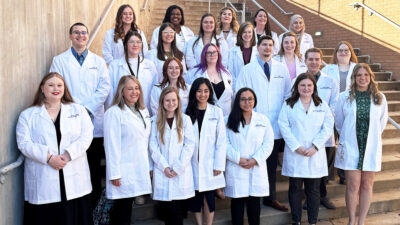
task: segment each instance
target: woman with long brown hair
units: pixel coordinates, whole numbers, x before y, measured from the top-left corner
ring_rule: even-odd
[[[221,38],[227,41],[229,49],[230,49],[235,46],[236,42],[236,39],[239,28],[239,24],[237,20],[235,11],[230,7],[223,7],[220,11],[218,17],[218,23],[217,21],[219,31],[220,33],[216,37]]]
[[[336,154],[335,167],[345,170],[346,182],[346,204],[349,217],[348,225],[364,224],[369,208],[372,196],[372,190],[375,173],[381,171],[382,157],[382,135],[388,119],[388,107],[386,99],[383,93],[379,91],[378,86],[375,80],[375,76],[368,64],[360,63],[355,66],[351,76],[351,80],[350,89],[341,94],[335,110],[335,122],[336,128],[340,136],[339,141],[339,145]],[[358,217],[358,223],[356,223],[357,205],[359,205]]]
[[[92,224],[92,207],[89,195],[92,191],[89,167],[86,152],[90,145],[93,138],[93,126],[87,110],[81,105],[74,103],[62,76],[57,73],[53,72],[44,76],[35,95],[32,106],[21,113],[17,123],[16,132],[18,148],[25,157],[24,170],[25,197],[24,220],[33,225],[51,225],[55,224],[68,225],[80,224],[85,225]]]
[[[148,46],[147,41],[145,35],[138,27],[136,23],[136,16],[134,10],[132,6],[128,4],[124,4],[119,7],[115,20],[115,27],[107,31],[106,35],[104,40],[102,54],[103,52],[103,57],[107,64],[110,64],[112,60],[122,58],[124,55],[124,51],[123,42],[128,31],[134,31],[138,32],[141,36],[143,44],[143,49],[141,53],[142,57],[146,54],[148,50]]]

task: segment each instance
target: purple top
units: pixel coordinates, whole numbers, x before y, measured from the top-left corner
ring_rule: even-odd
[[[250,62],[252,50],[252,47],[248,47],[250,48],[243,48],[242,51],[244,63],[244,65],[248,64]]]
[[[286,62],[287,68],[288,68],[291,80],[292,80],[296,78],[296,64],[295,62],[291,63]]]

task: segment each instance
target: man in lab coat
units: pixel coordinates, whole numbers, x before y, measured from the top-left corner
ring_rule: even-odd
[[[102,170],[100,164],[101,158],[104,157],[103,134],[104,103],[108,95],[111,88],[108,72],[104,60],[99,56],[93,53],[87,49],[87,44],[89,40],[88,28],[82,23],[76,23],[70,27],[69,36],[72,46],[64,52],[54,57],[50,70],[50,72],[56,72],[63,76],[74,101],[84,106],[91,117],[94,128],[94,138],[87,152],[93,190],[91,195],[93,207],[95,206],[101,194],[101,178]],[[76,129],[86,129],[84,127]]]
[[[322,62],[322,51],[317,48],[311,48],[306,51],[305,56],[305,63],[307,66],[307,72],[313,75],[317,82],[317,89],[319,97],[328,104],[333,114],[339,95],[339,87],[336,81],[331,77],[321,72],[320,70]],[[335,144],[335,139],[333,134],[332,137],[326,142],[325,147],[327,158],[328,171],[329,175],[321,179],[320,190],[320,203],[328,209],[336,209],[335,205],[327,198],[327,193],[326,184],[328,183],[329,177],[334,177],[334,162],[336,149]]]
[[[235,91],[243,87],[249,87],[255,91],[257,98],[257,104],[255,111],[259,112],[267,116],[271,123],[274,134],[274,147],[272,152],[267,161],[269,188],[269,196],[263,199],[263,204],[274,208],[281,211],[288,211],[287,207],[278,201],[276,199],[276,170],[278,162],[278,153],[283,150],[284,144],[278,125],[278,117],[282,106],[284,102],[291,94],[291,85],[290,76],[286,65],[272,59],[274,47],[274,41],[271,36],[265,35],[258,40],[257,45],[258,54],[257,59],[251,62],[242,68],[237,79]]]

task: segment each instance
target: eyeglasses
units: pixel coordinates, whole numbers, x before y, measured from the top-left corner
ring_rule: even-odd
[[[72,32],[73,34],[78,35],[86,35],[89,33],[86,31],[78,31],[76,30]]]
[[[211,52],[207,51],[206,54],[206,56],[213,56],[218,54],[218,52],[216,51],[209,51]]]
[[[254,98],[250,97],[248,98],[240,98],[240,101],[243,102],[247,102],[251,103],[254,102]]]
[[[339,50],[336,52],[347,54],[351,51],[348,49],[337,49]]]
[[[128,41],[128,44],[134,45],[138,45],[142,44],[142,41]]]
[[[175,34],[175,31],[162,31],[163,34],[168,34],[172,35]]]

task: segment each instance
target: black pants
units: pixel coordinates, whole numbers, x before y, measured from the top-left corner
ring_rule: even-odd
[[[328,176],[324,177],[321,178],[320,191],[320,197],[323,198],[327,197],[327,193],[326,184],[327,184],[329,180],[333,180],[334,176],[334,165],[335,157],[336,147],[327,147],[325,148],[326,152],[328,169]]]
[[[95,208],[99,199],[101,195],[102,190],[101,183],[102,176],[104,176],[105,172],[105,167],[102,168],[100,164],[102,159],[105,155],[104,151],[103,138],[93,138],[93,140],[87,152],[88,161],[90,170],[91,180],[93,190],[91,194],[91,199],[93,207]]]
[[[248,224],[251,225],[259,225],[260,223],[260,212],[261,208],[260,204],[260,197],[255,197],[249,196],[251,197],[237,198],[232,198],[231,201],[231,210],[232,224],[235,225],[243,225],[244,221],[243,222],[244,214],[244,208],[246,204],[246,206],[248,219]]]
[[[172,201],[159,201],[159,206],[162,211],[163,211],[163,220],[165,221],[165,225],[183,225],[183,201],[185,200],[174,200]]]
[[[110,214],[110,225],[129,225],[131,224],[132,206],[132,205],[134,198],[125,198],[123,199],[117,199],[113,200],[114,204]]]
[[[267,162],[268,177],[269,185],[269,195],[268,197],[264,197],[264,201],[272,201],[276,200],[276,171],[278,163],[278,157],[280,150],[284,147],[284,143],[283,139],[278,139],[274,140],[274,145],[273,150],[270,156],[268,157]]]
[[[319,210],[320,200],[319,186],[321,182],[319,178],[295,178],[289,177],[289,201],[291,209],[292,219],[295,222],[300,222],[302,215],[302,195],[303,197],[302,189],[303,181],[304,183],[305,191],[307,203],[307,209],[308,221],[310,224],[314,224],[317,222]]]

